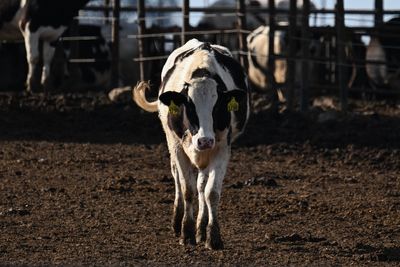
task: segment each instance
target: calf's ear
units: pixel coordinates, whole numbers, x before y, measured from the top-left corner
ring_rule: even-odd
[[[170,106],[172,102],[176,105],[179,106],[183,104],[187,101],[185,96],[178,92],[174,92],[170,91],[168,92],[162,93],[159,97],[159,99],[164,105],[169,106]]]

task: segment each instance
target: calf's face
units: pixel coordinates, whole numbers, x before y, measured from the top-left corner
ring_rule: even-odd
[[[222,91],[215,80],[211,78],[200,78],[198,79],[193,79],[190,84],[186,83],[182,91],[180,92],[169,91],[164,93],[159,96],[160,101],[169,107],[169,113],[168,118],[170,122],[169,124],[172,129],[181,139],[189,133],[191,137],[191,144],[195,150],[202,151],[214,148],[216,141],[216,132],[221,131],[228,130],[230,125],[231,117],[231,112],[236,111],[238,103],[246,94],[243,90]]]

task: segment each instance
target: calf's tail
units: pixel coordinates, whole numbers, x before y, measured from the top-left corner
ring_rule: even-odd
[[[158,108],[158,106],[157,101],[149,102],[146,98],[145,94],[146,90],[150,88],[149,83],[144,81],[140,81],[135,87],[133,90],[133,99],[139,107],[140,107],[146,111],[151,112],[157,112]]]

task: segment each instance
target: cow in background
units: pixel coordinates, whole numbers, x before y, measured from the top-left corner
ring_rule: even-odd
[[[43,66],[41,76],[41,84],[46,87],[49,82],[50,70],[51,63],[55,52],[54,42],[61,36],[81,8],[85,6],[89,0],[0,0],[0,39],[9,40],[24,39],[26,50],[26,56],[28,64],[28,73],[26,83],[27,87],[27,91],[30,91],[39,84],[35,76],[36,69],[40,60],[40,42],[43,42]]]
[[[211,13],[205,13],[198,23],[197,28],[201,30],[233,29],[237,29],[237,16],[235,13],[231,14]],[[227,47],[233,51],[239,49],[238,39],[236,34],[205,34],[196,37],[202,40],[219,44]],[[269,21],[269,17],[267,12],[259,12],[255,11],[246,13],[246,25],[243,25],[243,28],[252,31],[258,27],[264,25],[268,25]],[[216,8],[221,7],[236,9],[237,1],[233,0],[217,0],[210,7]],[[258,7],[268,8],[268,0],[246,0],[245,3],[248,8],[253,7],[256,11]],[[289,9],[289,0],[276,1],[276,9]],[[277,14],[276,19],[276,23],[288,23],[288,14]],[[298,10],[301,9],[303,4],[302,1],[297,1]],[[315,5],[310,1],[310,9],[312,10],[316,9]],[[301,16],[299,16],[298,24],[301,25]]]
[[[277,99],[275,95],[277,92],[279,95],[279,101],[284,102],[286,98],[286,92],[278,91],[274,88],[270,90],[272,86],[276,86],[276,83],[283,84],[287,82],[287,59],[285,58],[275,60],[275,69],[273,74],[268,68],[269,50],[269,26],[261,26],[248,35],[247,39],[248,59],[248,71],[249,79],[255,88],[271,94],[271,101],[275,101]],[[302,77],[302,62],[299,60],[295,60],[295,83],[300,83],[302,79],[307,78],[312,83],[319,81],[319,66],[313,61],[308,61],[309,69],[308,77]],[[287,31],[276,30],[274,37],[274,54],[287,56],[289,51],[289,43]],[[312,58],[318,57],[321,53],[321,44],[318,35],[313,36],[309,45],[309,53]],[[301,57],[301,47],[302,45],[300,32],[298,31],[293,38],[295,39],[295,49],[297,57]]]
[[[379,87],[387,88],[393,90],[400,90],[400,42],[398,36],[400,32],[400,17],[396,17],[391,19],[378,28],[377,34],[371,38],[369,45],[367,47],[366,60],[385,62],[387,64],[379,64],[367,63],[366,66],[367,73],[372,87],[376,89]]]
[[[56,49],[51,66],[50,74],[51,78],[50,85],[53,89],[62,91],[66,90],[70,91],[85,90],[99,90],[108,89],[111,81],[111,55],[110,48],[102,34],[100,26],[79,24],[76,27],[74,32],[68,29],[54,45]],[[28,70],[28,65],[26,61],[24,44],[19,42],[0,43],[0,72],[3,76],[0,80],[0,90],[15,91],[23,88]]]

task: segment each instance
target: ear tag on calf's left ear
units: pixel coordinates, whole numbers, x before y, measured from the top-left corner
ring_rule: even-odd
[[[169,109],[169,113],[173,116],[175,116],[179,114],[180,109],[171,99],[171,102],[169,106],[168,107]]]
[[[235,97],[232,97],[227,106],[227,108],[229,112],[234,111],[238,111],[239,109],[239,104],[236,100]]]

